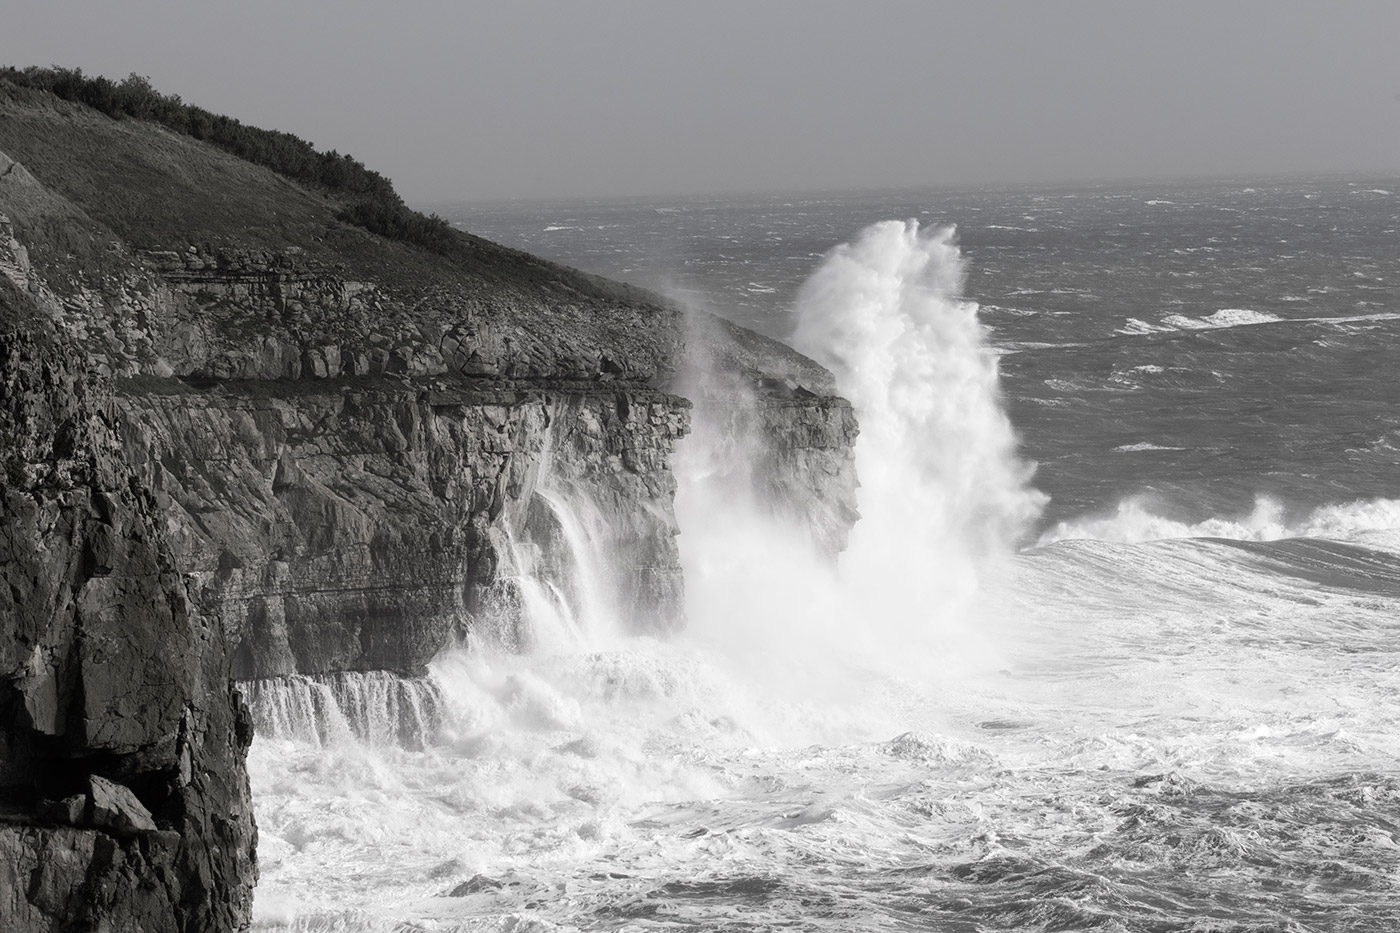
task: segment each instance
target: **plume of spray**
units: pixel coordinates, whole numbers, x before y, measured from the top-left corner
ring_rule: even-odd
[[[974,304],[960,299],[964,267],[951,227],[923,233],[916,223],[884,222],[868,228],[854,241],[832,251],[799,294],[794,346],[834,372],[839,392],[853,403],[861,427],[855,453],[861,517],[837,566],[806,544],[808,539],[764,508],[736,462],[752,461],[764,441],[736,431],[720,406],[697,401],[694,434],[684,443],[678,465],[682,483],[677,503],[693,633],[730,646],[773,681],[782,677],[773,660],[808,688],[817,682],[838,695],[869,684],[872,673],[927,677],[947,668],[977,610],[978,586],[1035,522],[1045,498],[1029,485],[1032,468],[1017,458],[1015,434],[1001,406],[995,357],[986,347]]]
[[[996,359],[987,346],[975,303],[961,299],[965,269],[952,226],[923,233],[916,221],[887,221],[868,227],[855,242],[834,249],[800,292],[794,345],[834,372],[839,389],[854,405],[862,429],[856,452],[861,516],[843,563],[850,583],[869,601],[897,586],[900,599],[946,620],[962,619],[985,571],[1014,549],[1040,513],[1046,498],[1029,484],[1034,468],[1017,457],[1017,438],[1001,404]],[[908,618],[909,611],[886,605],[898,617]]]

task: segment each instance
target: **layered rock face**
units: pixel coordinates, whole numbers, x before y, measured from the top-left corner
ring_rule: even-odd
[[[243,760],[252,730],[227,674],[229,648],[215,622],[192,607],[152,496],[137,480],[122,455],[118,420],[106,383],[88,373],[80,355],[8,280],[0,280],[0,619],[0,928],[11,930],[108,929],[118,931],[236,929],[246,915],[255,873],[255,838]]]
[[[609,515],[605,545],[617,559],[617,601],[629,629],[655,631],[676,628],[683,617],[668,455],[686,429],[688,402],[655,387],[667,384],[681,354],[680,311],[641,300],[642,294],[482,243],[490,262],[464,273],[454,267],[406,284],[400,278],[354,279],[323,250],[200,243],[136,249],[19,164],[0,154],[0,270],[35,299],[116,386],[128,459],[161,505],[164,529],[201,610],[218,620],[234,644],[234,674],[242,679],[355,670],[413,673],[465,632],[481,607],[514,614],[504,537],[550,533],[535,494],[540,478],[586,494]],[[69,271],[57,257],[79,230],[88,262]],[[10,112],[19,129],[43,130],[44,117],[21,107]],[[197,159],[238,163],[187,142]]]
[[[582,486],[612,516],[623,604],[635,629],[669,628],[679,621],[681,587],[670,514],[674,483],[667,466],[671,446],[685,429],[685,406],[672,396],[640,388],[610,390],[570,384],[508,388],[438,380],[430,384],[358,382],[289,387],[273,398],[247,384],[220,384],[217,391],[175,386],[122,399],[119,408],[128,459],[161,508],[164,528],[203,608],[220,621],[235,645],[234,676],[245,679],[347,670],[386,670],[415,674],[490,602],[506,557],[497,528],[506,521],[523,533],[541,481]]]
[[[5,461],[0,600],[0,796],[0,929],[235,930],[246,922],[255,864],[243,758],[252,727],[228,678],[252,681],[260,695],[308,677],[343,686],[353,677],[415,676],[443,648],[488,632],[497,642],[526,649],[524,576],[576,577],[565,563],[581,530],[605,559],[598,581],[623,629],[659,634],[684,624],[671,457],[696,408],[755,442],[751,467],[772,508],[809,527],[817,546],[835,555],[854,517],[853,415],[819,366],[774,342],[714,319],[688,334],[681,311],[653,296],[465,236],[462,255],[448,259],[341,224],[327,198],[190,139],[0,85],[0,276],[7,326],[1,335],[0,455]]]

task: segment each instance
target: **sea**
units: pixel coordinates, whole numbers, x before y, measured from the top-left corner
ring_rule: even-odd
[[[1400,930],[1400,178],[1334,177],[449,205],[436,208],[461,228],[578,268],[634,283],[788,342],[829,367],[859,415],[860,521],[834,564],[767,508],[739,464],[754,446],[702,401],[674,459],[689,626],[670,638],[618,633],[590,532],[611,519],[578,491],[541,489],[563,532],[565,582],[517,562],[534,648],[521,652],[485,633],[439,656],[424,682],[366,673],[246,687],[259,727],[249,761],[260,838],[254,929],[305,931],[1111,931],[1241,933]]]

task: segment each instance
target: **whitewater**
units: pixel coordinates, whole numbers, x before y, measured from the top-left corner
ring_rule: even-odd
[[[1113,930],[1134,931],[1393,930],[1400,926],[1400,515],[1380,409],[1357,413],[1360,440],[1321,445],[1300,429],[1293,446],[1337,455],[1288,469],[1220,459],[1221,437],[1251,429],[1219,400],[1256,412],[1259,394],[1238,387],[1288,347],[1293,408],[1344,402],[1378,401],[1336,389],[1335,361],[1389,333],[1390,320],[1277,306],[1244,315],[1222,297],[1218,313],[1164,307],[1151,328],[1125,327],[1147,313],[1111,300],[1112,314],[1087,315],[1092,290],[1057,297],[1015,296],[978,271],[978,254],[1011,280],[1025,269],[989,247],[1005,236],[1026,255],[1046,229],[1080,216],[1004,199],[976,199],[980,227],[885,220],[765,264],[758,253],[738,271],[715,261],[707,291],[761,284],[786,310],[767,324],[831,370],[859,415],[860,520],[835,564],[767,502],[742,463],[752,444],[700,401],[675,461],[689,628],[673,638],[623,637],[612,623],[600,513],[581,490],[542,485],[566,558],[544,562],[526,540],[510,541],[532,631],[523,643],[487,626],[433,663],[425,681],[355,673],[246,689],[259,729],[249,759],[260,834],[257,930]],[[811,237],[831,233],[816,217],[859,215],[848,203],[809,208]],[[553,237],[595,226],[570,214],[534,224]],[[714,223],[714,205],[680,206],[667,222]],[[1211,409],[1185,424],[1180,392]],[[1214,201],[1174,194],[1164,213]]]

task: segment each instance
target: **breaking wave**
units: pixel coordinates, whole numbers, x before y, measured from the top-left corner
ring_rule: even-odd
[[[1120,543],[1138,543],[1155,540],[1211,537],[1250,541],[1272,541],[1290,538],[1313,537],[1342,541],[1351,541],[1369,534],[1400,529],[1400,499],[1377,498],[1322,506],[1300,519],[1289,521],[1284,504],[1274,498],[1259,496],[1250,514],[1231,518],[1215,517],[1192,523],[1171,519],[1154,510],[1153,505],[1145,496],[1122,500],[1112,513],[1061,522],[1042,534],[1036,543],[1038,547],[1065,540],[1088,539]]]
[[[804,543],[804,529],[763,502],[763,486],[742,466],[761,460],[763,440],[734,425],[728,399],[697,402],[692,435],[678,449],[680,548],[686,575],[691,636],[708,640],[756,677],[811,692],[814,684],[859,685],[875,671],[948,669],[953,654],[985,652],[972,626],[980,588],[1027,534],[1045,499],[1030,484],[1032,468],[1017,456],[1017,438],[1001,405],[996,357],[988,349],[975,304],[961,298],[965,270],[952,227],[925,232],[913,221],[878,223],[830,253],[797,296],[794,345],[834,372],[839,392],[852,402],[860,427],[855,453],[860,518],[837,565]]]
[[[1249,309],[1227,308],[1199,318],[1176,314],[1166,316],[1156,325],[1134,317],[1116,332],[1123,335],[1136,335],[1188,330],[1207,330],[1272,323],[1282,320],[1278,315]]]
[[[856,451],[862,517],[851,549],[858,556],[877,539],[894,541],[901,551],[913,550],[919,557],[960,561],[965,553],[978,557],[1006,553],[1037,517],[1045,499],[1029,485],[1033,469],[1017,456],[1017,438],[1002,406],[995,355],[988,350],[976,303],[961,299],[966,272],[952,226],[924,233],[917,222],[890,222],[868,227],[857,240],[834,250],[800,292],[794,345],[834,372],[840,390],[855,406],[862,428]]]

